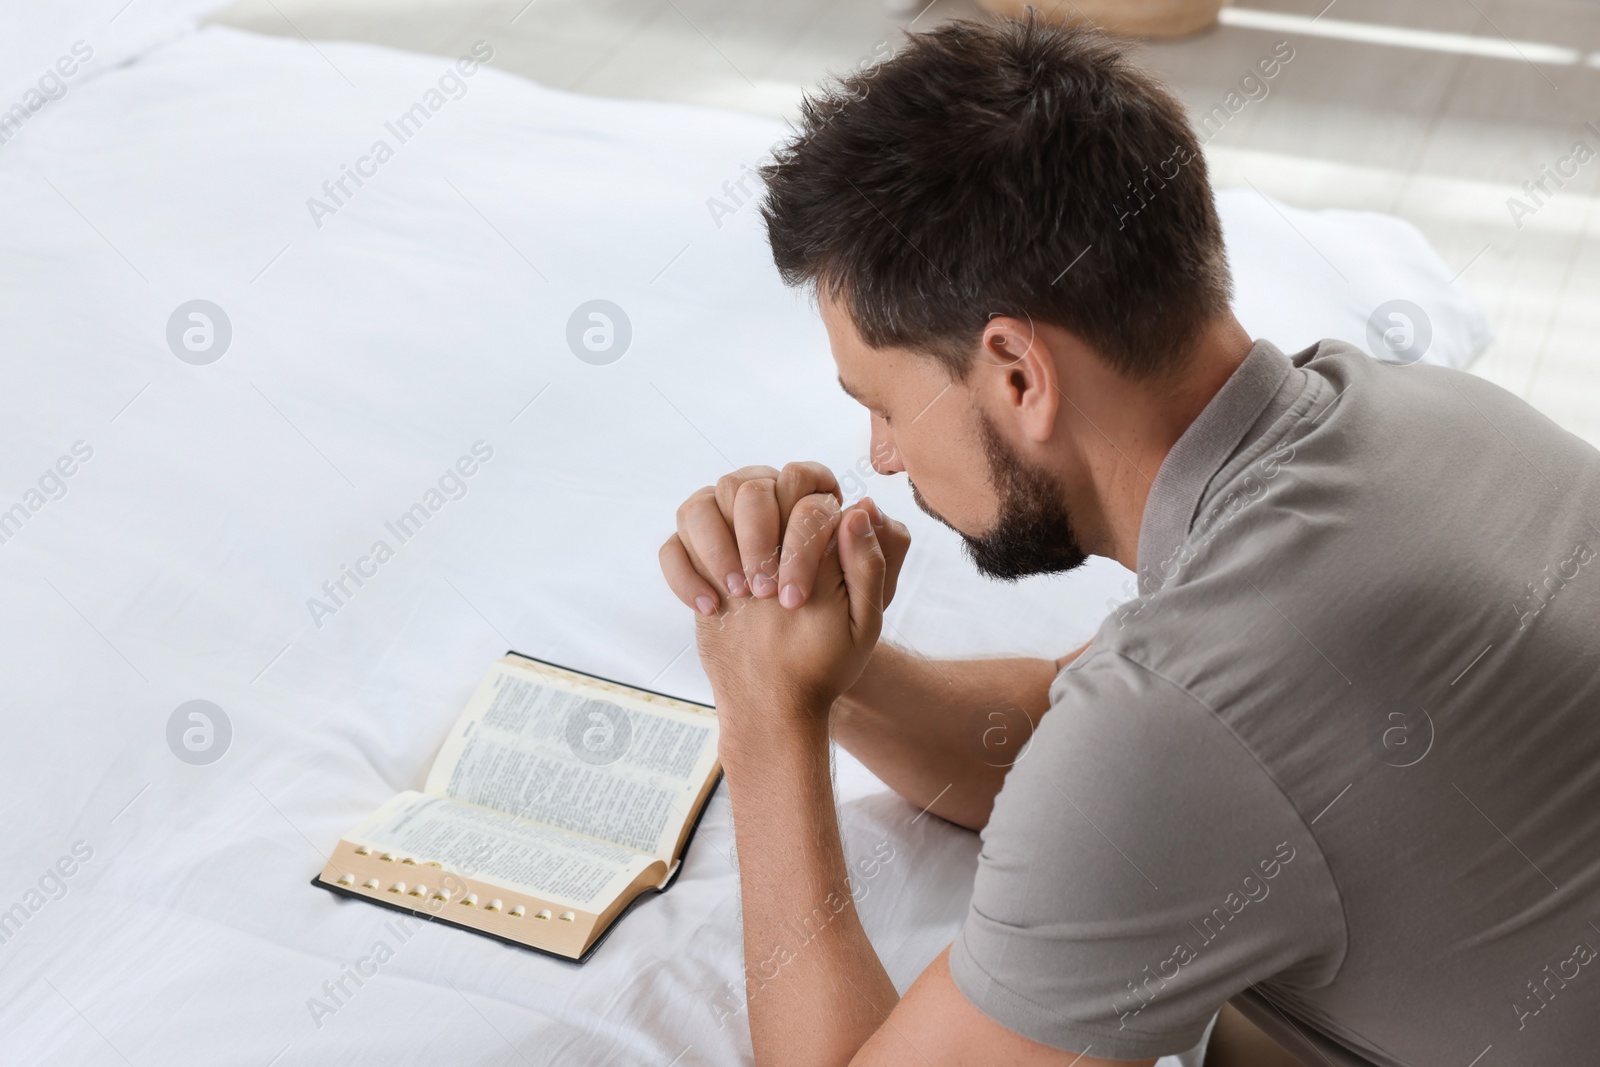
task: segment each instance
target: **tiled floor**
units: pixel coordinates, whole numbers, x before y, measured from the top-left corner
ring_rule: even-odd
[[[1261,55],[1287,39],[1296,51],[1263,98],[1250,104],[1206,145],[1217,184],[1254,186],[1299,206],[1367,209],[1397,214],[1417,224],[1487,310],[1497,341],[1472,369],[1527,398],[1561,424],[1600,445],[1600,159],[1591,160],[1520,224],[1507,205],[1513,196],[1534,204],[1522,187],[1583,141],[1600,148],[1600,8],[1587,0],[1250,0],[1224,12],[1223,25],[1188,40],[1142,44],[1141,60],[1164,76],[1198,117],[1217,103]],[[972,0],[943,0],[899,16],[877,0],[241,0],[214,21],[266,33],[368,41],[416,51],[453,54],[481,36],[496,42],[497,64],[551,86],[592,94],[698,102],[792,118],[802,91],[824,77],[870,61],[897,42],[901,29],[979,13]]]

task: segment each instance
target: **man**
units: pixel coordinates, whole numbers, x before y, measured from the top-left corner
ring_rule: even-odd
[[[1098,554],[1137,571],[1140,594],[1063,660],[925,661],[877,640],[909,538],[868,500],[841,511],[835,479],[818,465],[742,469],[688,499],[661,557],[670,586],[697,614],[698,643],[723,723],[721,749],[737,829],[751,1029],[760,1065],[1142,1064],[1195,1046],[1225,1003],[1308,1065],[1592,1063],[1600,1020],[1600,454],[1491,384],[1441,367],[1388,365],[1332,340],[1291,356],[1246,334],[1228,311],[1229,277],[1203,160],[1179,105],[1101,38],[1033,23],[954,23],[912,39],[899,55],[806,105],[802,128],[767,169],[766,221],[780,274],[815,288],[842,386],[870,411],[876,469],[909,475],[919,505],[961,533],[978,569],[999,579],[1067,570]],[[984,834],[971,911],[956,941],[898,998],[853,912],[828,776],[831,735],[915,805]],[[978,717],[1014,726],[1038,720],[1027,754],[1006,772],[970,743]],[[783,932],[802,919],[820,931],[802,947]]]

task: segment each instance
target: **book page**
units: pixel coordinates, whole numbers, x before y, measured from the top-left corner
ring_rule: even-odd
[[[671,860],[678,838],[715,763],[717,724],[713,715],[634,697],[615,685],[602,688],[501,662],[492,669],[447,739],[427,781],[426,792],[476,804]]]
[[[408,791],[395,797],[344,837],[353,844],[414,859],[420,864],[436,862],[448,871],[580,909],[599,912],[615,899],[654,858],[637,852],[448,799]]]

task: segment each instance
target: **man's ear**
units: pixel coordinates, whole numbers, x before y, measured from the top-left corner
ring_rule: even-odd
[[[1029,319],[995,315],[986,324],[981,341],[981,352],[971,372],[985,377],[976,383],[988,410],[1009,418],[1026,438],[1041,443],[1050,439],[1054,432],[1058,410],[1063,397],[1060,386],[1060,376],[1047,340]]]

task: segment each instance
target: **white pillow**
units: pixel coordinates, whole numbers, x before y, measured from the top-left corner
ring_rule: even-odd
[[[162,44],[193,31],[203,15],[229,4],[228,0],[15,0],[0,12],[0,145],[6,142],[83,82],[135,59]]]
[[[1217,194],[1235,285],[1234,312],[1252,336],[1269,339],[1290,354],[1325,338],[1345,339],[1379,358],[1426,362],[1465,369],[1492,340],[1485,315],[1417,228],[1402,219],[1376,212],[1297,209],[1251,189],[1224,189]],[[1389,348],[1383,348],[1383,335],[1392,329]]]

